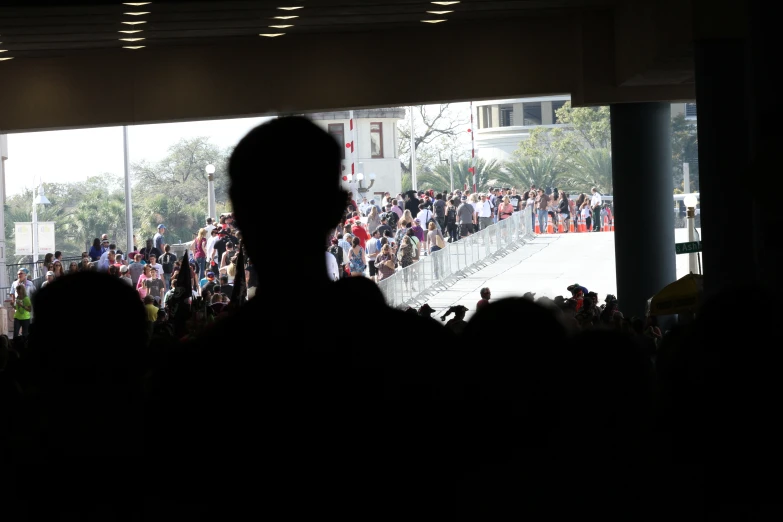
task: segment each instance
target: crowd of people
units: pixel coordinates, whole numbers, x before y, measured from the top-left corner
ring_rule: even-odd
[[[251,131],[234,149],[229,162],[230,194],[246,252],[267,274],[262,295],[239,303],[196,337],[148,337],[146,312],[137,290],[115,276],[90,270],[57,278],[33,295],[30,334],[23,346],[0,336],[0,449],[4,516],[11,520],[223,520],[244,518],[260,510],[302,520],[336,515],[342,520],[398,520],[411,517],[436,520],[563,520],[591,517],[607,520],[778,520],[782,429],[774,413],[783,395],[778,374],[782,355],[768,341],[774,306],[746,306],[733,295],[706,302],[692,322],[660,333],[617,324],[617,313],[593,308],[589,291],[575,284],[560,310],[523,296],[493,300],[487,288],[479,310],[456,332],[439,321],[387,307],[379,287],[364,276],[330,281],[325,273],[323,243],[343,214],[347,195],[340,187],[341,150],[330,135],[304,117],[275,118]],[[258,197],[269,181],[262,173],[292,171],[290,160],[305,143],[308,155],[297,154],[296,171],[321,199],[306,229],[320,241],[298,241],[294,251],[265,255],[270,218],[258,209]],[[746,303],[774,303],[766,289],[746,285],[741,292]],[[175,294],[175,319],[194,313],[191,295]],[[582,328],[569,328],[567,309]]]
[[[125,254],[106,234],[94,239],[89,251],[83,252],[81,262],[71,261],[66,270],[62,251],[46,254],[41,266],[46,272],[39,288],[44,288],[60,278],[81,272],[94,271],[106,273],[134,289],[147,310],[150,334],[156,324],[166,324],[170,315],[169,302],[174,295],[184,259],[179,258],[165,239],[166,226],[159,223],[156,235],[146,240],[143,248],[137,248],[135,234],[133,250]],[[226,310],[234,293],[235,279],[240,269],[237,265],[242,233],[234,226],[233,214],[227,212],[216,221],[207,217],[205,226],[199,230],[187,253],[188,275],[193,298],[198,298],[206,304],[209,319]],[[9,297],[14,313],[13,338],[22,343],[28,337],[32,311],[31,298],[38,289],[31,279],[29,269],[20,266]],[[259,282],[252,261],[245,256],[243,260],[244,298],[252,298]]]

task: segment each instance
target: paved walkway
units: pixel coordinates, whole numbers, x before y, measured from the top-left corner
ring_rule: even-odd
[[[492,299],[523,295],[526,291],[535,292],[537,297],[545,296],[568,295],[567,286],[578,283],[597,293],[602,298],[607,294],[617,294],[614,252],[614,233],[599,233],[540,235],[522,247],[485,268],[458,281],[448,289],[430,297],[426,302],[437,311],[436,317],[451,306],[459,304],[468,307],[467,319],[474,312],[476,303],[480,298],[479,292],[482,287],[489,287],[492,293]],[[681,277],[688,273],[688,255],[677,255],[677,278]],[[687,242],[687,229],[675,229],[675,242]]]

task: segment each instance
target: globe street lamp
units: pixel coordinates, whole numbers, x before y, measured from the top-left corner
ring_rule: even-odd
[[[33,243],[33,278],[38,277],[39,268],[38,265],[39,251],[38,240],[39,242],[38,233],[38,224],[37,205],[47,205],[51,203],[44,194],[44,190],[43,185],[38,185],[37,192],[33,200],[32,209],[32,221]]]
[[[208,164],[205,168],[208,178],[208,216],[216,220],[216,204],[215,199],[214,178],[214,174],[216,169],[213,164]]]

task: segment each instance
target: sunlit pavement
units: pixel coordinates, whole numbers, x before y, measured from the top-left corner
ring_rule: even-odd
[[[610,232],[547,234],[537,236],[532,241],[489,266],[458,281],[448,289],[431,296],[426,302],[437,311],[437,318],[450,307],[459,304],[468,307],[467,319],[475,310],[475,306],[480,297],[479,292],[482,287],[488,287],[491,291],[493,300],[513,296],[521,296],[527,292],[534,292],[537,298],[543,296],[570,295],[566,289],[569,285],[577,283],[598,294],[601,299],[607,294],[617,294],[614,252],[614,234]],[[677,278],[688,274],[688,255],[676,255]],[[688,241],[687,229],[675,229],[675,243]]]

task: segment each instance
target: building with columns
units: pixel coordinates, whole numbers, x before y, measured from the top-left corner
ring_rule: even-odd
[[[356,139],[353,155],[349,146],[353,138],[350,123],[350,111],[342,111],[311,113],[307,116],[330,133],[341,146],[343,158],[343,187],[351,191],[356,199],[365,196],[369,199],[376,195],[381,195],[385,192],[396,194],[401,191],[401,164],[397,156],[397,122],[405,117],[406,112],[404,108],[379,108],[381,109],[358,110],[353,111],[356,125]]]
[[[557,120],[556,111],[571,99],[571,95],[560,95],[494,100],[474,102],[474,119],[477,123],[475,131],[476,148],[478,156],[488,161],[495,160],[502,162],[509,160],[521,141],[527,139],[534,128],[540,127],[555,128],[565,126]],[[671,115],[685,114],[686,118],[696,120],[696,103],[671,103]]]

